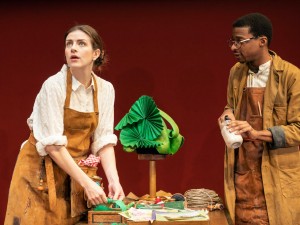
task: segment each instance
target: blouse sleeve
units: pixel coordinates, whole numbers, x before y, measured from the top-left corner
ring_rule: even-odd
[[[63,88],[64,82],[61,75],[60,80],[58,76],[54,76],[47,79],[44,83],[41,89],[36,98],[34,105],[32,114],[30,119],[34,136],[37,141],[36,147],[39,155],[43,156],[47,155],[45,148],[48,145],[60,145],[67,146],[67,138],[63,134],[64,129],[63,124],[63,112],[65,96],[65,88]]]
[[[94,133],[93,142],[91,148],[92,153],[96,155],[100,149],[109,144],[116,145],[117,143],[117,137],[114,133],[114,112],[115,92],[112,84],[99,78],[97,79],[98,93],[99,116],[98,125]]]

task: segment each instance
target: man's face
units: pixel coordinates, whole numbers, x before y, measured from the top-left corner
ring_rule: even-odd
[[[233,28],[231,42],[230,41],[231,49],[231,50],[238,61],[242,63],[248,62],[252,62],[256,60],[260,53],[261,49],[259,45],[259,39],[258,37],[254,37],[253,34],[249,33],[249,27],[235,27],[237,28]]]

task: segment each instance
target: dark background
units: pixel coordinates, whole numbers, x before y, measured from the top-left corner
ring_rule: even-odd
[[[299,11],[300,4],[295,1],[254,1],[60,1],[48,3],[41,1],[22,3],[11,1],[0,4],[0,24],[1,28],[0,43],[0,60],[1,66],[0,99],[1,106],[0,117],[0,137],[1,145],[0,182],[1,186],[0,199],[0,225],[4,218],[10,181],[17,155],[21,144],[30,134],[25,120],[30,116],[35,97],[45,79],[60,70],[64,62],[64,43],[63,36],[66,30],[77,23],[89,24],[98,30],[104,41],[110,59],[101,76],[113,83],[116,91],[115,114],[115,126],[135,101],[142,95],[152,96],[159,107],[170,115],[177,123],[185,139],[185,145],[174,155],[157,162],[157,189],[173,193],[182,193],[193,188],[206,188],[214,190],[223,198],[223,162],[224,144],[217,123],[217,118],[222,112],[226,99],[226,88],[229,69],[236,62],[225,42],[231,36],[231,23],[241,15],[252,12],[262,12],[272,20],[274,28],[273,41],[271,48],[283,58],[299,66],[300,62],[299,24],[300,20]],[[139,196],[149,193],[148,181],[149,165],[148,161],[140,161],[135,153],[125,153],[119,143],[115,149],[120,179],[126,194],[132,192]],[[98,173],[103,176],[102,170]]]

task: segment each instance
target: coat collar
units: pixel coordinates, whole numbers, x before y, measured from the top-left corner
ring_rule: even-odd
[[[273,51],[269,50],[269,52],[272,57],[272,62],[270,70],[270,75],[267,82],[264,98],[264,102],[263,116],[264,118],[268,118],[270,113],[272,112],[275,100],[278,90],[279,77],[280,77],[284,69],[284,61]],[[238,96],[242,96],[242,93],[245,86],[246,85],[247,73],[249,69],[246,63],[237,63],[236,66],[237,74],[239,74],[238,82],[239,90]],[[239,115],[239,106],[236,112],[236,115]],[[241,104],[241,98],[239,98],[238,106],[239,105]]]

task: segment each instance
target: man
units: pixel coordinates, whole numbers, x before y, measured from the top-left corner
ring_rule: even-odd
[[[227,104],[224,111],[218,120],[221,129],[226,114],[231,120],[227,128],[231,132],[243,135],[243,144],[237,149],[226,148],[225,157],[225,201],[231,217],[235,224],[280,225],[293,225],[300,224],[300,153],[298,147],[300,143],[300,70],[295,66],[283,60],[274,52],[269,49],[272,38],[272,24],[266,16],[258,13],[251,13],[238,19],[233,23],[232,38],[229,42],[229,46],[238,61],[231,69],[228,82],[227,97]]]

